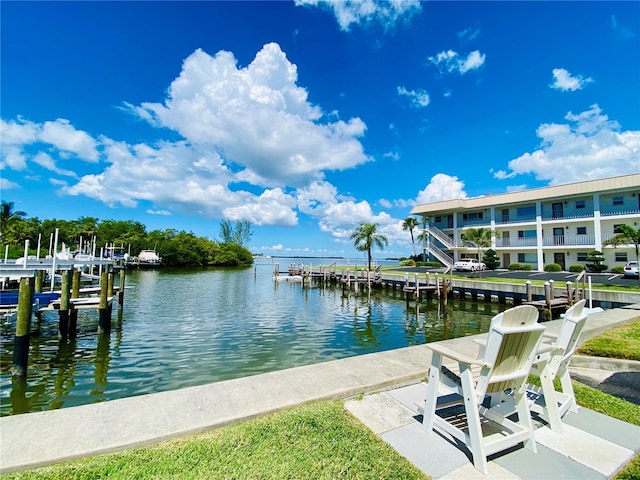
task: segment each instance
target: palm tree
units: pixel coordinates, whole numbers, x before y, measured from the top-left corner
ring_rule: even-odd
[[[387,245],[388,241],[386,237],[377,233],[378,223],[370,224],[372,223],[361,222],[356,229],[351,235],[350,237],[354,242],[356,249],[360,251],[366,251],[368,256],[368,269],[371,270],[371,250],[373,246],[380,248],[381,250]]]
[[[10,230],[11,224],[17,220],[22,218],[26,216],[26,213],[22,211],[13,211],[14,202],[2,201],[0,207],[0,238],[1,236],[4,243],[6,235]]]
[[[471,228],[466,231],[462,237],[463,245],[477,248],[478,254],[478,261],[482,261],[482,252],[492,246],[492,233],[490,229],[481,227],[479,228]]]
[[[605,245],[611,245],[615,247],[621,245],[633,244],[634,246],[636,257],[636,261],[640,261],[639,257],[640,243],[640,228],[636,229],[629,225],[625,224],[617,227],[618,233],[608,240],[602,243]],[[640,286],[640,275],[638,281]]]
[[[416,249],[414,240],[413,229],[417,227],[419,224],[418,220],[414,217],[410,216],[403,221],[402,226],[403,230],[409,230],[413,249],[413,256],[416,257]]]

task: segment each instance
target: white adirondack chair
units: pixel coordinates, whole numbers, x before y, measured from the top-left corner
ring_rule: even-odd
[[[571,358],[577,347],[580,336],[588,315],[582,312],[586,301],[583,299],[568,309],[564,317],[560,330],[557,335],[544,334],[541,352],[536,357],[532,366],[532,374],[539,375],[542,387],[527,385],[529,400],[533,402],[530,408],[548,423],[552,430],[562,433],[564,428],[561,419],[568,411],[577,412],[577,406],[569,372],[569,365]],[[560,378],[562,392],[555,391],[554,382],[556,377]],[[551,338],[550,346],[546,337]]]
[[[538,313],[534,306],[518,306],[499,314],[492,320],[485,348],[476,356],[472,357],[448,348],[441,341],[426,345],[433,351],[422,427],[431,435],[435,426],[462,442],[470,449],[475,467],[488,475],[487,457],[523,442],[526,449],[536,452],[533,425],[526,395],[526,381],[541,340],[545,327],[537,323]],[[487,394],[499,393],[509,389],[513,390],[518,414],[518,422],[508,419],[500,410],[501,403],[488,409],[483,404]],[[445,357],[454,361],[459,372],[454,372],[442,364]],[[440,387],[446,387],[452,394],[440,395]],[[464,406],[465,419],[460,416],[460,406]]]

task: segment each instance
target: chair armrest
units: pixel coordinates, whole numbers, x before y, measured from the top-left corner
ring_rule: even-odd
[[[473,342],[479,345],[484,346],[486,347],[487,343],[487,338],[477,338],[473,339]]]
[[[455,360],[460,363],[463,363],[471,365],[490,366],[480,358],[471,357],[460,352],[456,351],[437,343],[427,344],[427,347],[431,349],[434,352],[451,359]]]
[[[557,339],[559,336],[559,334],[557,333],[553,333],[545,331],[543,334],[543,338]]]

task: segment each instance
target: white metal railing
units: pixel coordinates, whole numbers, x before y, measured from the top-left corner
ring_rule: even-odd
[[[567,215],[562,213],[553,213],[550,215],[542,215],[542,221],[556,221],[588,218],[593,218],[594,214],[593,212],[586,212],[584,213]]]
[[[452,257],[442,250],[434,245],[430,245],[428,251],[442,263],[447,267],[452,268],[454,261]]]
[[[448,235],[436,227],[432,226],[428,226],[426,231],[435,238],[447,248],[453,248],[453,239]]]
[[[495,223],[498,224],[505,225],[503,224],[524,223],[535,222],[536,218],[534,214],[533,216],[520,216],[515,218],[507,217],[509,218],[501,217],[496,219]]]
[[[602,217],[603,216],[625,215],[639,215],[640,213],[640,209],[629,209],[625,210],[618,210],[604,211],[602,209],[600,213]]]
[[[562,245],[595,245],[595,236],[590,234],[586,235],[573,235],[551,236],[547,236],[543,237],[543,246]]]
[[[501,238],[496,238],[496,247],[533,247],[537,246],[537,241],[536,237],[514,238]]]
[[[490,218],[486,217],[488,218],[475,219],[471,219],[463,220],[465,219],[460,219],[460,223],[459,227],[461,228],[471,226],[485,225],[489,225],[491,222]]]

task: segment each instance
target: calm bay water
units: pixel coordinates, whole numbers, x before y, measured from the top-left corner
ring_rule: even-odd
[[[369,295],[342,294],[342,288],[316,285],[304,289],[300,283],[274,282],[272,259],[260,259],[254,268],[239,270],[142,270],[128,273],[123,312],[114,307],[111,333],[106,335],[96,334],[98,316],[95,311],[80,311],[76,340],[58,340],[57,315],[53,312],[44,316],[40,334],[32,335],[27,386],[11,380],[14,324],[1,327],[0,414],[7,415],[73,406],[187,387],[346,357],[393,349],[488,331],[489,321],[503,306],[454,300],[446,307],[433,300],[416,306],[412,301],[408,306],[400,292],[377,291]],[[290,260],[275,259],[286,272]]]

